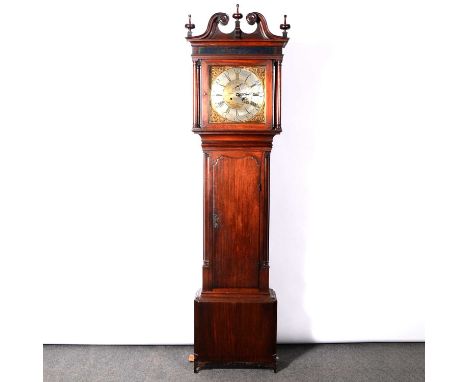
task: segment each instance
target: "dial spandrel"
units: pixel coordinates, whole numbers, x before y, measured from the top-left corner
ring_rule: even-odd
[[[265,67],[260,66],[256,67],[241,67],[211,66],[210,70],[211,82],[211,110],[209,119],[211,123],[234,123],[251,122],[260,123],[265,122],[265,92],[264,88],[265,74]]]

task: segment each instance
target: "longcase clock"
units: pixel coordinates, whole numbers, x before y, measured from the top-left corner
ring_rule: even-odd
[[[281,78],[282,50],[288,42],[286,17],[280,27],[283,31],[282,37],[272,34],[263,15],[255,11],[245,16],[248,23],[257,27],[253,33],[244,33],[240,27],[240,21],[244,16],[237,11],[231,16],[236,20],[232,33],[222,33],[218,24],[227,25],[230,17],[225,13],[216,13],[210,18],[206,31],[198,36],[192,36],[193,25],[189,16],[187,40],[191,43],[193,64],[193,132],[200,135],[204,157],[204,241],[202,289],[196,294],[194,317],[194,371],[198,372],[201,368],[232,365],[240,366],[277,368],[276,340],[277,301],[274,291],[269,288],[269,193],[270,155],[274,135],[281,133]]]

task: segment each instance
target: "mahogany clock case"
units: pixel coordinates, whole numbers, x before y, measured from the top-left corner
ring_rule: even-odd
[[[193,25],[189,18],[187,40],[192,44],[193,78],[193,132],[201,136],[204,159],[204,202],[202,288],[197,294],[194,303],[194,371],[198,372],[201,368],[221,366],[267,367],[276,370],[276,360],[277,300],[274,292],[269,286],[269,193],[270,155],[274,135],[281,133],[281,76],[282,48],[286,45],[288,24],[282,24],[283,36],[276,36],[269,31],[265,18],[258,12],[249,13],[246,18],[248,23],[256,26],[256,30],[249,34],[242,32],[239,20],[243,17],[238,8],[234,16],[236,29],[226,34],[219,30],[219,24],[226,25],[230,17],[224,13],[216,13],[210,18],[206,31],[198,36],[192,36]],[[258,68],[264,91],[262,108],[257,105],[258,114],[240,121],[233,118],[225,118],[212,108],[210,93],[214,76],[213,68],[218,68],[218,72],[226,68]],[[244,91],[244,101],[251,95]]]

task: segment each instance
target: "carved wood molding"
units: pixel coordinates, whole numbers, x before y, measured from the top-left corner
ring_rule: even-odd
[[[213,168],[217,166],[221,161],[228,160],[239,160],[250,159],[254,161],[258,168],[260,165],[259,159],[252,155],[236,156],[232,156],[223,154],[219,156],[211,163]]]
[[[189,31],[186,38],[194,45],[202,43],[207,43],[211,40],[222,41],[227,42],[232,41],[238,43],[243,40],[250,41],[261,41],[278,43],[284,47],[288,40],[287,34],[283,28],[283,23],[280,27],[283,31],[283,36],[279,36],[274,34],[270,31],[265,17],[260,12],[251,12],[246,15],[246,20],[249,25],[257,24],[255,31],[251,33],[243,32],[240,27],[240,20],[243,16],[238,11],[232,16],[235,20],[235,27],[230,33],[225,33],[220,30],[219,24],[226,26],[229,22],[229,18],[228,14],[220,12],[213,14],[210,19],[204,33],[193,37],[191,31],[194,27],[189,18],[189,24],[185,24]]]
[[[229,21],[229,16],[225,13],[218,12],[218,13],[213,14],[208,22],[207,29],[203,34],[196,36],[186,38],[191,41],[193,40],[197,40],[216,39],[217,34],[226,35],[220,31],[218,24],[227,25]]]
[[[239,134],[220,134],[215,132],[213,133],[208,133],[200,134],[202,141],[202,147],[205,152],[213,150],[227,149],[240,150],[247,148],[251,148],[263,151],[270,151],[272,148],[272,143],[275,132],[268,134],[247,134],[243,135]]]

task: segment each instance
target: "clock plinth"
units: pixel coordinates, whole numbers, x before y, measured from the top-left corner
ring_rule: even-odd
[[[202,287],[195,299],[194,372],[206,367],[240,366],[276,368],[277,299],[275,293],[269,286],[269,197],[270,155],[274,136],[281,132],[281,74],[282,48],[286,45],[288,38],[273,35],[269,30],[264,17],[258,12],[248,13],[247,23],[258,26],[252,34],[244,33],[240,28],[241,15],[237,10],[235,30],[227,34],[220,31],[217,24],[227,25],[229,18],[226,13],[218,13],[212,16],[204,34],[192,37],[190,28],[187,40],[192,44],[193,78],[193,132],[200,135],[204,157],[204,229],[203,278]]]
[[[271,368],[277,371],[276,336],[277,299],[273,290],[269,290],[269,294],[247,295],[231,293],[209,295],[199,292],[195,299],[195,306],[194,371],[196,372],[205,367],[228,366],[263,367]]]

